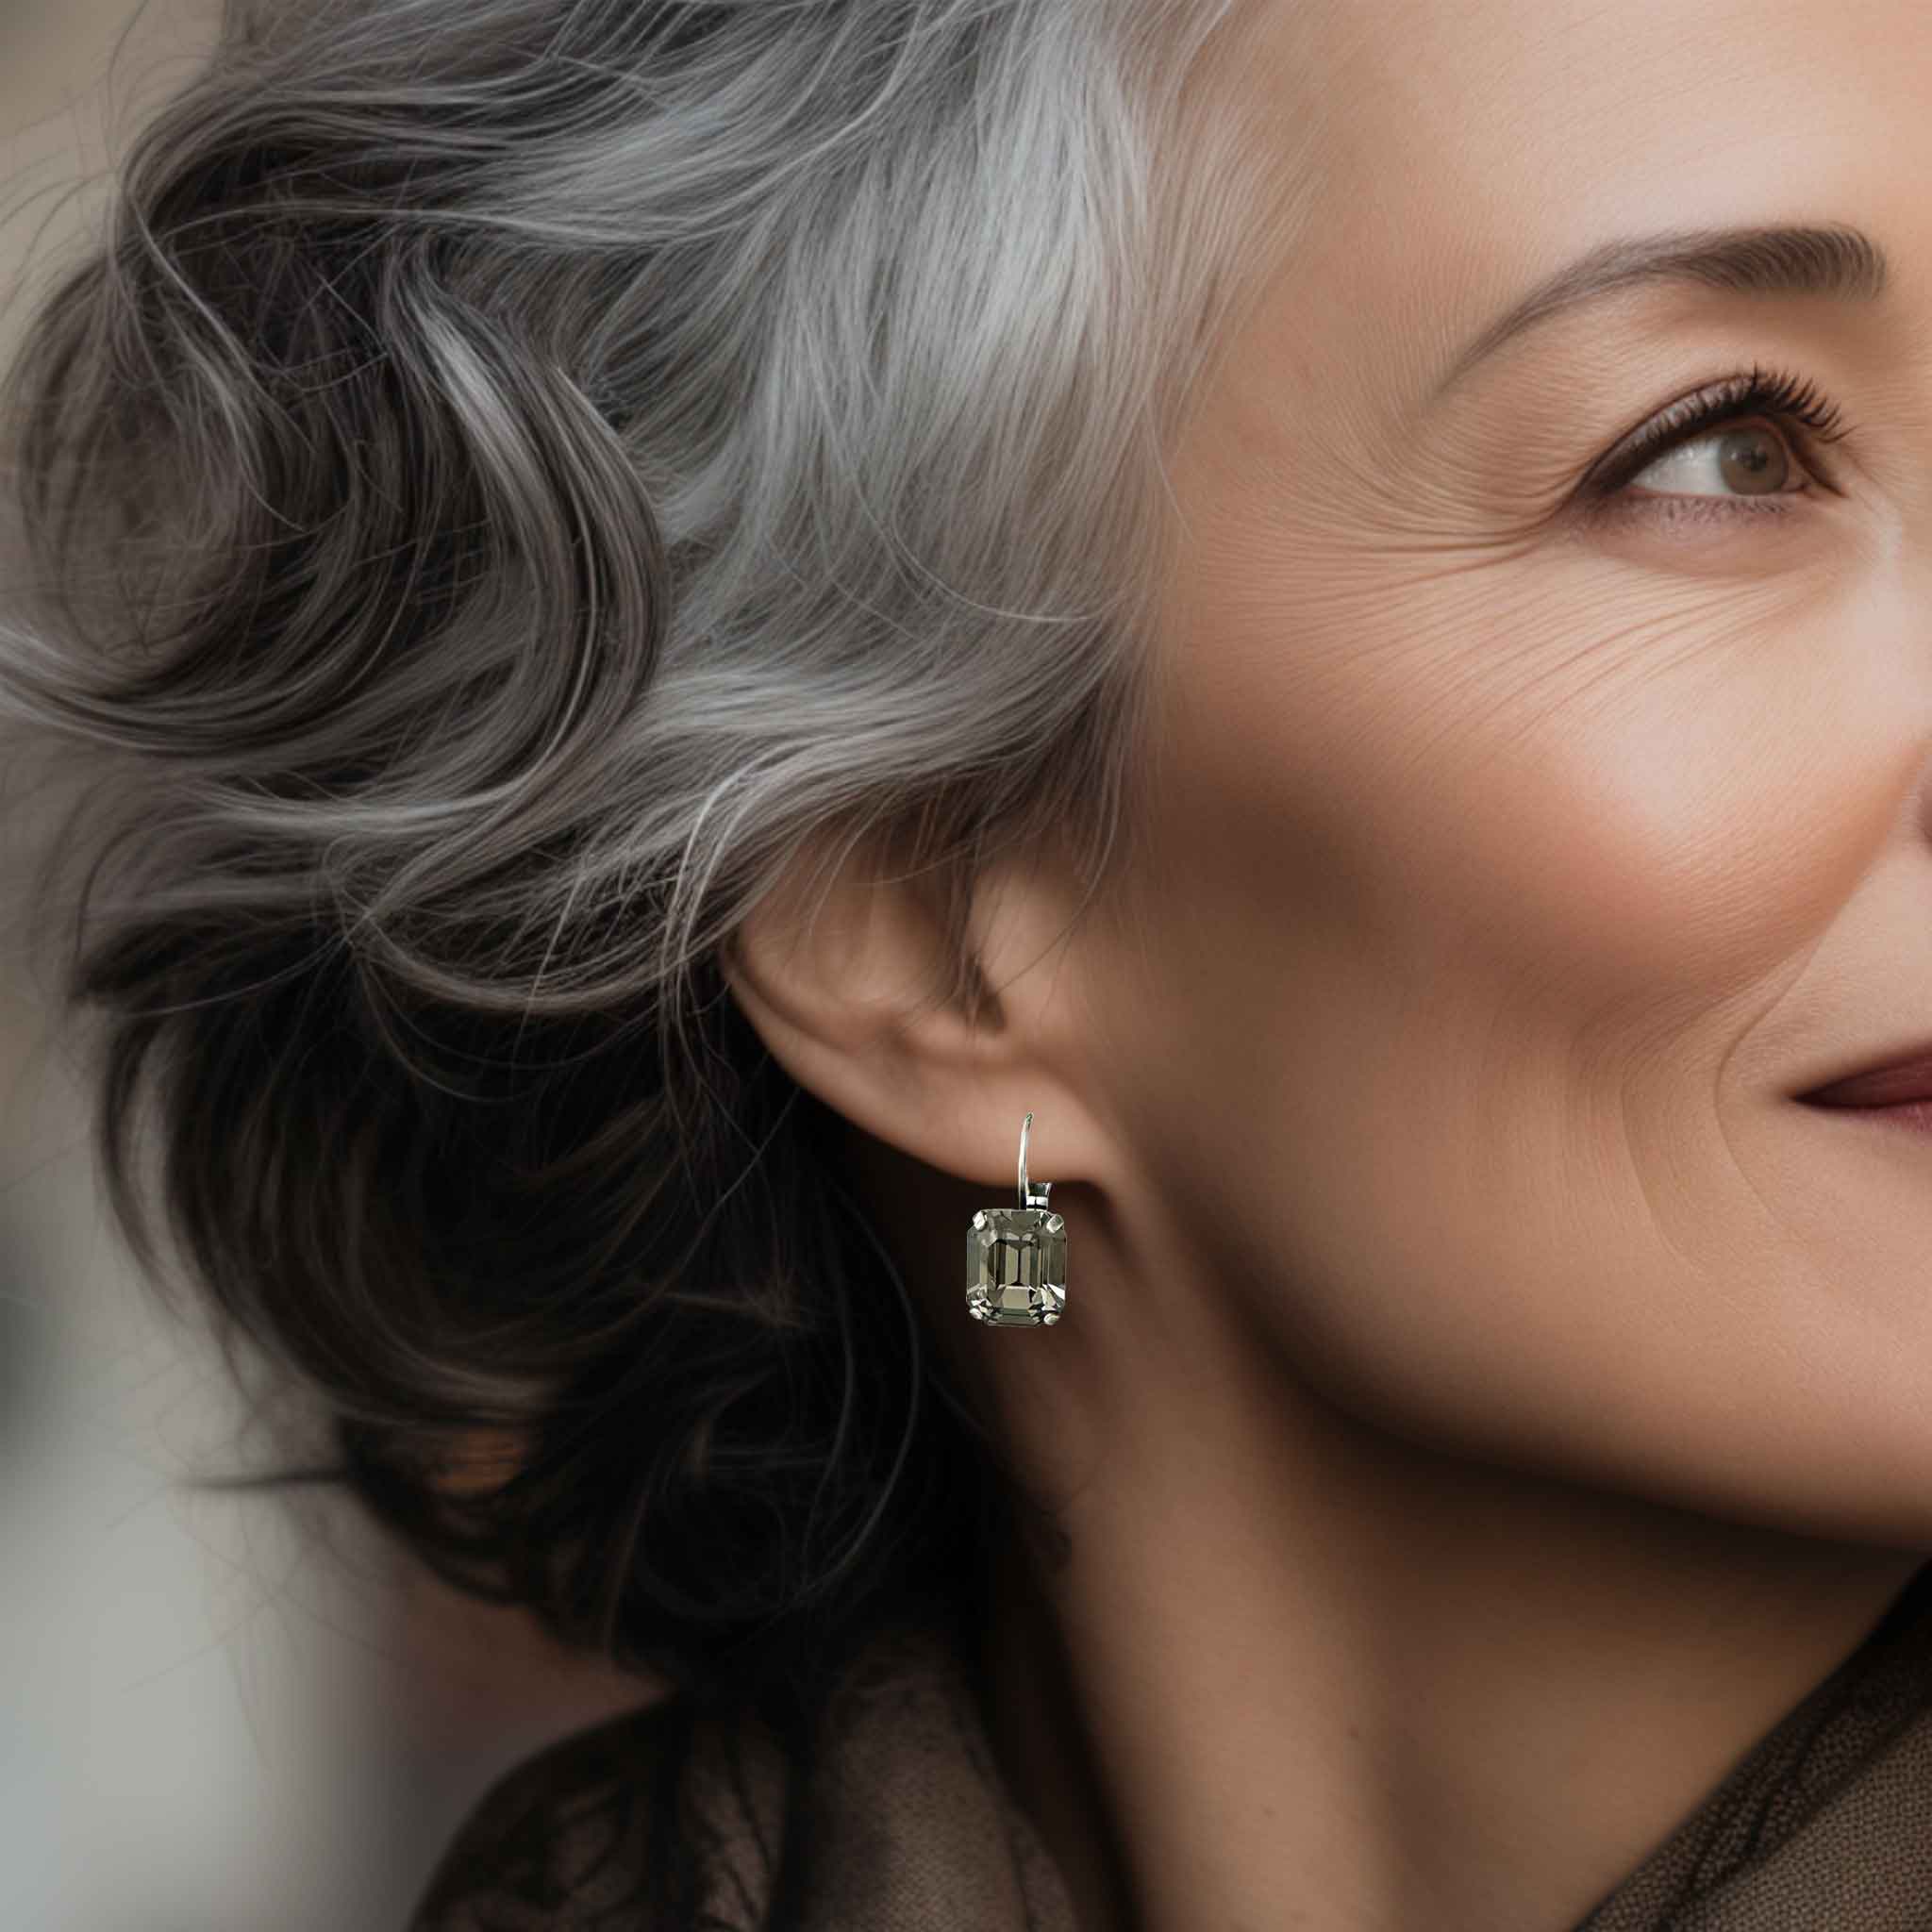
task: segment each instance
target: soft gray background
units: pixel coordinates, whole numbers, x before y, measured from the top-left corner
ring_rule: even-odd
[[[639,1689],[553,1653],[522,1619],[459,1603],[340,1518],[309,1524],[274,1502],[189,1495],[182,1480],[258,1457],[219,1363],[202,1339],[169,1321],[133,1274],[104,1223],[94,1191],[84,1091],[22,964],[9,889],[33,846],[31,826],[0,823],[0,1925],[7,1932],[380,1932],[397,1926],[458,1819],[491,1779],[530,1750],[639,1697]],[[0,0],[0,361],[46,276],[84,242],[129,130],[192,72],[214,16],[208,0]]]

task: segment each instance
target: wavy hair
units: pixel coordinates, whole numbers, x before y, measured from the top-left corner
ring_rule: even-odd
[[[781,1074],[726,993],[718,951],[762,893],[871,840],[940,887],[955,947],[941,998],[975,998],[963,919],[978,867],[1003,848],[1070,844],[1091,897],[1128,848],[1157,667],[1153,615],[1178,523],[1162,461],[1268,249],[1266,181],[1281,142],[1222,86],[1246,9],[1229,0],[229,0],[215,54],[128,145],[98,231],[36,308],[0,398],[16,551],[0,648],[0,713],[13,771],[31,749],[75,788],[34,881],[34,939],[58,949],[58,1018],[88,1034],[95,1148],[116,1224],[151,1281],[214,1312],[232,1363],[258,1359],[325,1429],[328,1466],[275,1477],[341,1482],[446,1577],[710,1706],[804,1683],[894,1605],[953,1591],[1010,1487],[996,1450],[931,1363],[911,1302],[827,1160],[838,1119]]]

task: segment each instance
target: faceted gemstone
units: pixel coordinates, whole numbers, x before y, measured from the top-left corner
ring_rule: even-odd
[[[1041,1325],[1058,1322],[1065,1306],[1066,1240],[1063,1217],[1041,1208],[982,1208],[974,1215],[967,1235],[967,1300],[969,1311],[975,1319],[994,1324]]]

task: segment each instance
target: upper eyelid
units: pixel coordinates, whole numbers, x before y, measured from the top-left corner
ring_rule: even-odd
[[[1626,461],[1663,454],[1681,441],[1710,433],[1730,421],[1746,420],[1764,407],[1759,405],[1747,409],[1734,403],[1716,402],[1706,408],[1699,402],[1713,387],[1706,383],[1657,408],[1616,441],[1590,471],[1592,476],[1612,475]],[[1685,420],[1668,425],[1664,419],[1681,408]]]
[[[1730,424],[1761,420],[1773,425],[1821,489],[1843,495],[1833,473],[1838,458],[1828,466],[1815,456],[1813,446],[1821,442],[1840,443],[1854,433],[1837,402],[1814,381],[1753,362],[1752,368],[1699,384],[1656,408],[1591,465],[1577,484],[1576,495],[1586,503],[1614,501],[1637,474],[1679,447],[1715,433]],[[1790,391],[1789,400],[1749,396],[1753,387]],[[1827,427],[1807,423],[1799,411],[1805,407],[1827,419]],[[1676,411],[1686,418],[1653,434],[1653,427]],[[1805,494],[1799,490],[1775,494]],[[1727,400],[1724,391],[1738,391]]]

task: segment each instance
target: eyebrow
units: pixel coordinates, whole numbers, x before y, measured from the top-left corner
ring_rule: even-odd
[[[1874,301],[1883,292],[1890,267],[1883,248],[1860,229],[1842,224],[1824,225],[1765,225],[1676,231],[1607,242],[1574,260],[1534,289],[1466,345],[1435,386],[1429,400],[1435,401],[1480,361],[1537,325],[1617,291],[1647,283],[1700,284],[1736,294],[1818,294],[1840,300]]]

